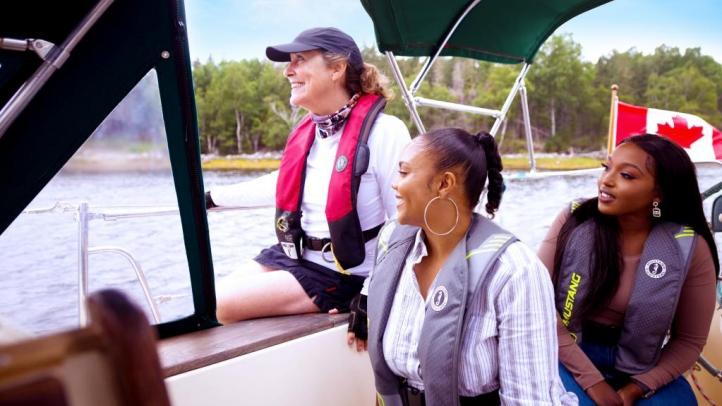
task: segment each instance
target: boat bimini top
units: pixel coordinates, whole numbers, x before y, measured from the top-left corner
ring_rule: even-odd
[[[531,171],[535,171],[530,119],[524,79],[537,52],[546,39],[563,23],[580,14],[611,0],[470,0],[360,0],[372,19],[379,50],[385,54],[412,119],[419,131],[424,132],[425,128],[417,110],[417,106],[426,106],[489,116],[496,119],[489,133],[496,135],[516,95],[520,94],[527,145],[529,152]],[[521,69],[503,105],[499,108],[485,108],[423,98],[416,94],[434,62],[441,56],[465,57],[494,63],[521,64]],[[414,81],[408,87],[396,61],[397,56],[428,57]]]

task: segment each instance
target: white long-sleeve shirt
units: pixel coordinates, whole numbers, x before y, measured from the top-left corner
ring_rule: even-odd
[[[500,389],[501,405],[577,405],[576,396],[564,389],[558,373],[556,322],[553,289],[544,265],[528,247],[520,242],[514,242],[502,253],[493,268],[473,295],[469,310],[471,314],[462,334],[459,367],[459,392],[461,396],[474,396]],[[383,338],[383,353],[389,367],[398,376],[406,378],[411,386],[423,390],[424,386],[420,371],[418,347],[428,302],[422,297],[413,267],[427,255],[427,250],[420,230],[406,260],[393,301]]]
[[[396,215],[396,203],[395,194],[391,187],[397,173],[400,154],[403,149],[410,141],[410,135],[404,123],[394,116],[382,114],[376,119],[369,135],[368,144],[370,155],[368,170],[361,178],[357,200],[357,209],[362,229],[371,229]],[[336,154],[343,128],[325,139],[317,135],[308,155],[301,208],[303,214],[301,220],[302,228],[307,235],[317,238],[330,238],[325,212],[328,191],[331,175],[334,167]],[[258,207],[275,205],[275,196],[278,170],[246,182],[214,188],[210,193],[215,204],[222,206]],[[362,265],[346,270],[355,275],[367,276],[373,266],[376,242],[376,237],[365,244],[366,258]],[[336,271],[335,265],[324,260],[319,251],[304,250],[303,258]]]

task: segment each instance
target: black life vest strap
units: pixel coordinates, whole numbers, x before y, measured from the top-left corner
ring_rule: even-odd
[[[304,235],[303,240],[305,248],[315,251],[322,251],[326,245],[331,243],[331,238],[317,238]],[[377,237],[384,224],[384,222],[372,228],[362,232],[364,243],[365,243]]]

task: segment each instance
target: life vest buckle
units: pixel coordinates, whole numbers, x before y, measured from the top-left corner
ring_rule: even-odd
[[[324,261],[325,261],[329,263],[334,263],[335,261],[335,257],[333,254],[333,249],[331,243],[332,242],[328,242],[322,247],[321,251],[321,255]],[[331,257],[330,259],[326,257],[326,253],[327,253],[329,252],[331,253]]]

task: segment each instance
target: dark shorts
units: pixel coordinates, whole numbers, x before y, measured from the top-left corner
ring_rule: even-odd
[[[348,311],[350,300],[360,292],[365,278],[357,275],[345,275],[309,261],[292,259],[286,256],[279,243],[263,250],[254,259],[257,263],[272,269],[289,271],[300,284],[304,290],[323,313],[335,308],[342,312]]]

